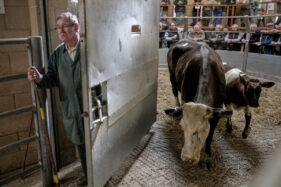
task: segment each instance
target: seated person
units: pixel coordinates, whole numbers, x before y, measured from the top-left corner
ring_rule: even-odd
[[[168,30],[168,29],[170,25],[170,23],[168,19],[167,20],[167,16],[165,13],[162,18],[160,20],[160,30],[159,39],[160,37],[159,43],[159,47],[163,47],[166,48],[167,46],[167,44],[166,44],[164,39],[165,31]]]
[[[224,45],[223,45],[226,35],[225,31],[224,33],[223,30],[223,26],[221,24],[217,24],[215,28],[215,31],[217,32],[212,32],[210,36],[210,37],[207,42],[211,48],[212,47],[214,49],[222,50],[224,47]]]
[[[169,48],[172,44],[177,42],[180,38],[180,32],[175,25],[174,21],[173,23],[172,21],[168,31],[166,33],[165,31],[165,36],[164,38],[167,43],[167,47]]]
[[[239,31],[238,30],[238,26],[237,24],[233,24],[231,29],[232,31],[233,32],[229,32],[226,36],[225,39],[226,45],[226,49],[233,51],[240,51],[241,47],[241,43],[240,42],[242,37],[242,33]]]
[[[215,30],[215,26],[211,21],[208,26],[208,30],[207,31],[209,32],[205,32],[205,39],[208,40],[214,32]]]
[[[244,44],[247,42],[249,42],[249,52],[256,53],[259,51],[259,47],[255,44],[260,41],[260,31],[261,30],[257,29],[257,25],[256,23],[252,23],[251,25],[250,23],[250,30],[251,32],[249,40],[250,41],[246,40],[246,32],[242,38],[241,42]]]
[[[271,44],[273,47],[273,54],[277,55],[281,55],[281,21],[277,26],[276,24],[276,28],[273,32],[274,36],[273,34],[273,42],[272,40]]]
[[[273,40],[273,34],[272,36],[273,28],[272,30],[273,26],[273,23],[268,23],[267,25],[267,29],[263,30],[261,30],[262,37],[261,35],[261,41],[256,43],[259,47],[259,53],[272,54],[272,46],[270,46],[270,45]]]
[[[198,41],[203,41],[205,38],[205,34],[203,30],[201,30],[201,27],[197,24],[196,24],[193,29],[193,31],[190,31],[188,34],[187,39],[190,40],[197,42]]]

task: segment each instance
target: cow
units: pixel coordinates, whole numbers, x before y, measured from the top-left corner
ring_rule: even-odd
[[[263,87],[268,88],[272,87],[276,83],[272,82],[263,82],[258,79],[251,78],[239,69],[238,68],[234,68],[224,63],[225,70],[226,88],[226,94],[225,105],[227,109],[232,109],[238,110],[243,109],[245,118],[245,126],[242,135],[243,138],[247,138],[251,130],[250,124],[251,118],[251,107],[255,108],[259,107],[259,98]],[[232,128],[231,116],[229,116],[227,120],[226,127],[226,131],[231,134]]]
[[[232,110],[222,110],[225,97],[225,83],[224,68],[221,60],[218,54],[205,43],[198,43],[186,40],[182,40],[170,47],[167,57],[170,76],[170,81],[172,85],[172,91],[176,99],[178,106],[181,99],[181,105],[174,108],[165,109],[166,114],[173,117],[180,117],[180,123],[181,127],[184,132],[184,145],[181,152],[181,159],[192,164],[202,163],[207,164],[208,169],[210,166],[211,150],[210,146],[216,126],[221,116],[226,115],[232,115]],[[199,154],[205,145],[205,148],[201,155]],[[178,93],[180,93],[180,98],[178,97]]]

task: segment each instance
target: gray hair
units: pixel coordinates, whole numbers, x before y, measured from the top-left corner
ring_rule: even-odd
[[[56,23],[59,19],[69,19],[72,23],[77,24],[78,24],[78,20],[76,15],[75,15],[70,12],[65,12],[61,13],[56,19]]]

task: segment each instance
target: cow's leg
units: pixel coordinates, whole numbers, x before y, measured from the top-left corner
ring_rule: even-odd
[[[178,88],[177,88],[175,79],[173,74],[170,74],[170,79],[172,86],[172,91],[175,98],[176,106],[180,106],[180,104],[178,96]]]
[[[207,164],[208,169],[212,168],[211,167],[211,144],[214,132],[216,127],[219,120],[219,117],[214,117],[209,120],[210,124],[210,131],[208,136],[206,140],[205,148],[205,152],[203,154],[202,152],[201,158],[201,162],[203,162]]]
[[[242,134],[243,139],[244,138],[247,138],[250,133],[251,129],[250,125],[251,117],[251,111],[249,106],[247,106],[244,111],[245,113],[245,120],[246,122],[244,130]]]
[[[231,116],[229,117],[227,117],[226,127],[226,131],[229,133],[232,133],[232,125]],[[232,110],[232,109],[231,105],[226,105],[226,109],[231,110]]]

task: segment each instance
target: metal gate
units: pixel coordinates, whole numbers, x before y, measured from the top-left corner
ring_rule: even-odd
[[[86,142],[88,181],[88,186],[103,186],[109,178],[120,166],[122,162],[136,144],[148,131],[156,118],[157,78],[158,56],[158,38],[159,10],[159,2],[152,0],[120,0],[114,1],[94,0],[86,0],[83,2],[79,0],[79,17],[81,25],[81,56],[83,76],[83,91],[84,115]],[[101,91],[101,95],[96,93]]]

